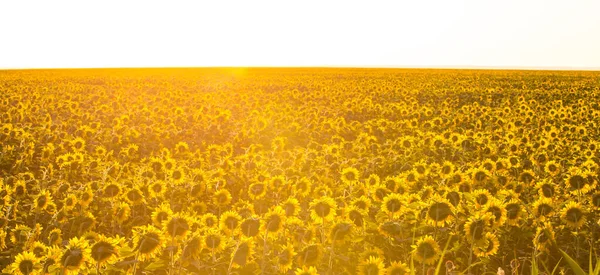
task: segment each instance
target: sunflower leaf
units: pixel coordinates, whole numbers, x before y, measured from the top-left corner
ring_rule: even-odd
[[[568,264],[571,268],[575,275],[586,275],[585,271],[579,266],[579,264],[564,251],[562,249],[558,249],[559,251],[563,256],[566,260]]]
[[[151,271],[155,271],[159,269],[165,268],[167,266],[167,262],[165,260],[159,259],[155,261],[154,261],[144,268],[144,270]]]

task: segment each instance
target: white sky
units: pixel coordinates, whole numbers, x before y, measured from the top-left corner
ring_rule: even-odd
[[[253,0],[231,1],[214,0],[206,1],[55,1],[1,0],[0,5],[0,68],[96,67],[195,66],[338,66],[427,67],[545,67],[600,68],[600,0],[452,0],[340,1],[314,0],[291,1],[281,0],[269,1]]]

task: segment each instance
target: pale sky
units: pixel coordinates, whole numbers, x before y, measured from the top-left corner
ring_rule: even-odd
[[[269,1],[253,0],[231,1],[110,1],[55,1],[1,0],[0,5],[0,68],[113,67],[230,66],[346,66],[369,67],[477,67],[532,68],[537,67],[560,68],[600,68],[600,0],[507,0],[355,1],[312,0],[292,1],[281,0]]]

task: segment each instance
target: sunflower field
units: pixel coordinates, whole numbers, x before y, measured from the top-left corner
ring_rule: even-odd
[[[5,274],[365,274],[597,274],[600,252],[600,72],[370,69],[245,68],[191,69],[112,69],[0,71],[0,270]]]

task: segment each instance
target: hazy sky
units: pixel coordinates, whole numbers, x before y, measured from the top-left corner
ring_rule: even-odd
[[[0,68],[187,66],[320,66],[449,67],[480,66],[517,67],[600,67],[600,0],[505,0],[373,1],[282,0],[268,1],[253,0],[233,1],[212,0],[208,1],[45,1],[2,0],[0,4]]]

